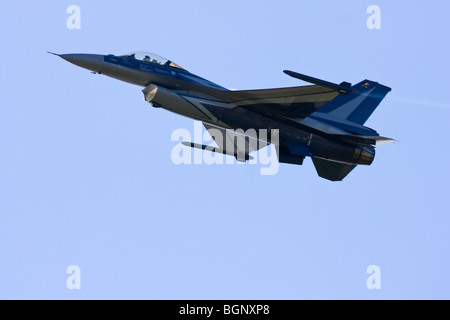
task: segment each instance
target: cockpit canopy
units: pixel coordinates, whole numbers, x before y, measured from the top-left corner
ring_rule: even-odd
[[[146,62],[153,63],[165,66],[168,66],[185,70],[185,69],[171,61],[167,59],[152,53],[139,51],[131,53],[127,54],[121,56],[123,57],[131,57],[137,60],[143,61]]]

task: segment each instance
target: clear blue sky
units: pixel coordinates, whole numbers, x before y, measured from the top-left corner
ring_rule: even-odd
[[[0,1],[0,42],[2,46],[0,65],[0,298],[85,299],[105,298],[172,299],[284,299],[325,298],[387,299],[450,298],[450,242],[448,140],[450,131],[448,23],[445,14],[450,12],[449,1],[412,2],[408,1],[135,1],[118,4],[108,1]],[[318,177],[310,160],[301,167],[282,165],[276,176],[260,176],[259,165],[174,165],[169,157],[175,144],[169,137],[176,128],[193,129],[193,121],[143,103],[141,88],[93,74],[46,53],[47,49],[59,53],[123,53],[138,50],[151,51],[171,59],[192,72],[229,88],[243,89],[294,86],[303,84],[281,73],[284,68],[336,82],[347,81],[355,83],[367,78],[394,88],[366,124],[384,135],[398,139],[398,143],[378,148],[373,166],[357,168],[343,183],[331,183]],[[66,267],[77,264],[81,269],[81,291],[66,289]],[[373,3],[381,7],[382,30],[368,30],[366,8]],[[72,3],[81,7],[81,30],[66,29],[67,9]],[[378,265],[381,269],[381,290],[367,290],[367,266]]]

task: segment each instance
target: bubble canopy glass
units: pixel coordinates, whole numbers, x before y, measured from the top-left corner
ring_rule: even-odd
[[[184,69],[170,60],[157,55],[149,52],[138,51],[123,55],[120,56],[125,57],[131,57],[137,60],[143,61],[146,62],[153,63],[165,66],[176,67],[174,68]]]

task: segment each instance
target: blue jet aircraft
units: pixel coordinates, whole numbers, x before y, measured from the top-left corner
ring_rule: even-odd
[[[305,157],[311,157],[319,176],[332,181],[341,181],[358,165],[370,165],[374,159],[376,145],[393,142],[393,139],[382,137],[374,130],[363,125],[391,89],[374,81],[365,80],[355,85],[345,82],[337,84],[289,71],[283,71],[290,76],[314,84],[306,86],[257,90],[230,90],[189,72],[172,61],[151,53],[143,52],[136,52],[124,55],[72,54],[54,54],[74,64],[100,74],[143,87],[144,99],[155,107],[164,109],[202,122],[219,147],[214,148],[189,142],[182,142],[188,146],[235,156],[238,161],[245,161],[252,158],[249,154],[275,142],[279,162],[291,164],[301,165]],[[237,143],[235,129],[242,129],[245,143]],[[264,131],[272,133],[263,137],[258,133]],[[256,131],[256,135],[246,134]]]

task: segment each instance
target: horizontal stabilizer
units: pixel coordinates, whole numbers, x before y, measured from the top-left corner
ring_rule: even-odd
[[[357,165],[353,165],[345,164],[341,163],[313,157],[312,159],[317,172],[319,176],[325,179],[332,181],[342,181]]]
[[[286,70],[282,71],[292,77],[314,84],[324,87],[325,87],[338,91],[342,94],[346,94],[353,91],[353,90],[350,83],[344,82],[340,84],[337,84],[316,78],[298,73],[292,71]]]
[[[390,138],[378,136],[372,136],[352,135],[333,135],[334,137],[338,137],[351,143],[359,145],[374,145],[379,146],[389,144],[397,141],[395,140]]]

